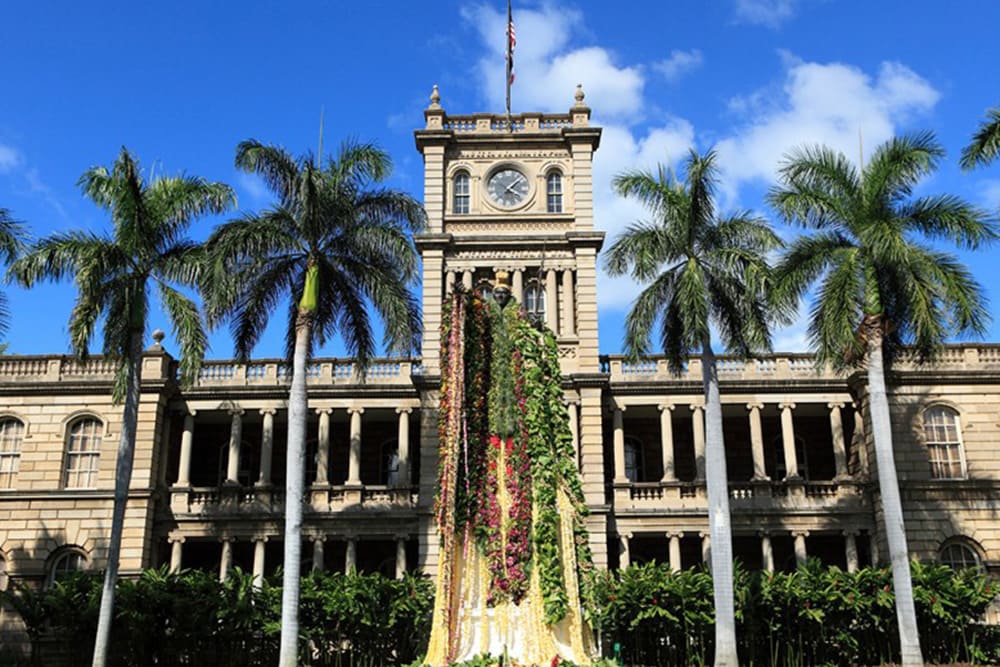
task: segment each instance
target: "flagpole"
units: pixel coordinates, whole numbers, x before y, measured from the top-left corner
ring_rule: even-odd
[[[511,82],[513,67],[513,43],[512,28],[513,30],[512,17],[511,0],[508,0],[507,5],[506,51],[506,110],[507,126],[509,131],[513,130],[511,119]]]

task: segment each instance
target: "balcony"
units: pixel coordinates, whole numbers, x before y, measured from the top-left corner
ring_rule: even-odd
[[[370,363],[363,379],[355,362],[350,359],[324,359],[316,360],[306,366],[306,384],[328,386],[369,384],[411,386],[413,376],[420,374],[422,367],[420,359],[376,359]],[[245,363],[225,360],[221,361],[207,361],[202,365],[194,386],[202,388],[221,388],[239,386],[278,386],[289,385],[291,378],[291,366],[283,360],[255,360]]]
[[[817,481],[764,481],[729,482],[730,510],[735,513],[775,512],[780,513],[822,512],[837,509],[860,511],[869,506],[864,484],[853,480]],[[613,483],[615,512],[642,512],[707,511],[708,505],[706,488],[703,482],[669,482]]]
[[[190,515],[202,517],[217,517],[236,518],[240,516],[280,515],[284,513],[285,501],[285,489],[272,486],[224,486],[218,487],[173,487],[170,492],[170,508],[174,515]],[[307,512],[323,513],[349,511],[391,511],[416,508],[418,498],[415,487],[397,487],[366,485],[350,486],[346,485],[306,487],[304,500],[307,505]]]

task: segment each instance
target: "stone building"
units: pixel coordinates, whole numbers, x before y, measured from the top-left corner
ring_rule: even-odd
[[[692,358],[680,378],[669,375],[664,360],[599,356],[596,296],[597,259],[605,237],[592,218],[592,158],[602,139],[579,90],[568,114],[450,115],[441,107],[436,89],[415,140],[423,159],[428,230],[415,239],[423,260],[422,298],[425,329],[421,358],[378,360],[362,381],[350,359],[315,359],[308,368],[310,406],[304,560],[309,568],[381,570],[390,576],[410,567],[433,573],[439,561],[431,513],[436,481],[436,410],[442,297],[453,283],[488,290],[496,270],[510,271],[514,296],[558,334],[566,400],[587,502],[593,551],[599,565],[612,567],[655,559],[681,569],[702,562],[708,549],[700,359]],[[193,387],[179,387],[175,361],[156,337],[144,359],[138,436],[121,562],[125,577],[160,564],[225,572],[234,565],[261,575],[271,572],[281,561],[289,368],[282,360],[207,361]],[[750,568],[787,569],[811,555],[847,568],[885,560],[873,456],[867,432],[864,375],[838,375],[802,354],[777,354],[746,362],[722,357],[719,362],[736,555]],[[0,356],[0,588],[11,576],[44,583],[69,570],[103,568],[111,514],[114,462],[123,409],[111,403],[112,367],[99,358],[85,365],[61,356]],[[900,364],[889,382],[894,438],[910,547],[916,558],[1000,569],[1000,346],[951,346],[935,365]]]

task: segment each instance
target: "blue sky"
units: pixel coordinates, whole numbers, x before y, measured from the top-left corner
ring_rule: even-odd
[[[82,3],[41,1],[0,5],[0,203],[40,235],[73,228],[106,229],[107,217],[81,196],[75,182],[88,166],[111,163],[122,144],[159,173],[187,172],[234,185],[242,210],[255,210],[269,203],[261,184],[232,168],[234,146],[248,136],[283,145],[295,153],[316,149],[319,111],[325,107],[326,145],[348,136],[377,141],[395,158],[394,186],[422,196],[421,163],[413,143],[432,84],[439,84],[444,108],[453,114],[503,109],[503,2],[259,2]],[[1000,4],[985,2],[842,2],[814,0],[719,0],[712,2],[514,2],[518,39],[513,110],[566,111],[577,83],[583,83],[596,123],[606,128],[594,169],[597,225],[612,235],[644,212],[610,194],[609,179],[621,169],[679,160],[689,146],[719,149],[724,169],[722,196],[726,205],[768,213],[761,200],[781,155],[791,146],[822,141],[857,156],[859,129],[868,148],[897,132],[933,129],[949,156],[922,190],[955,193],[995,212],[1000,206],[1000,164],[965,175],[957,169],[957,155],[989,107],[1000,103],[996,74]],[[25,291],[6,286],[14,320],[6,338],[13,353],[65,353],[73,287],[61,284]],[[619,351],[623,318],[637,286],[600,278],[601,351]],[[997,313],[997,249],[961,255],[988,290]],[[777,349],[805,349],[802,323],[776,333]],[[280,317],[257,351],[258,356],[281,355]],[[213,334],[211,357],[226,357],[233,351],[224,329]],[[191,234],[203,239],[217,220],[202,219]],[[1000,341],[1000,324],[994,322],[988,339]],[[338,354],[341,346],[334,342],[320,354]],[[157,312],[150,327],[167,325]]]

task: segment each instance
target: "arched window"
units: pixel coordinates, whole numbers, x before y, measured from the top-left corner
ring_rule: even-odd
[[[547,212],[552,213],[560,213],[563,211],[562,190],[562,175],[557,171],[551,171],[546,178],[547,206]]]
[[[923,430],[931,467],[931,477],[937,479],[963,479],[966,475],[958,412],[944,405],[934,405],[923,412]]]
[[[0,489],[13,488],[19,467],[19,461],[24,431],[24,424],[18,420],[13,418],[0,419]]]
[[[479,280],[476,286],[476,292],[482,299],[487,301],[493,299],[493,284],[488,280]]]
[[[641,441],[634,437],[626,437],[624,442],[625,450],[625,474],[629,481],[634,483],[644,481],[643,448]]]
[[[535,320],[540,321],[544,320],[546,308],[545,297],[545,292],[541,285],[536,281],[532,281],[524,288],[524,307],[529,317]]]
[[[458,214],[468,214],[470,211],[470,181],[468,173],[464,172],[459,172],[454,176],[453,183],[453,213]]]
[[[45,584],[49,585],[66,577],[71,574],[86,569],[87,559],[85,552],[81,549],[77,547],[64,547],[57,551],[49,561]]]
[[[65,488],[93,488],[97,485],[98,466],[103,426],[99,420],[89,417],[84,417],[75,421],[70,425],[65,468]]]
[[[939,562],[943,565],[947,566],[957,571],[973,568],[978,570],[982,570],[982,564],[978,553],[968,544],[961,539],[948,541],[944,544],[940,550],[939,555]]]

